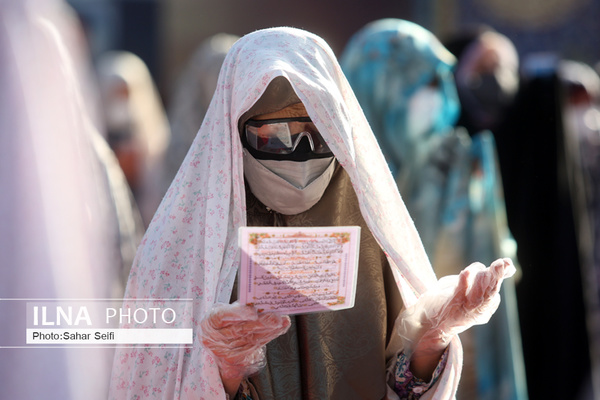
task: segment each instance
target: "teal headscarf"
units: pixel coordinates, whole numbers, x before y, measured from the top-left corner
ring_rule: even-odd
[[[412,136],[407,121],[409,100],[419,90],[436,81],[441,94],[443,106],[438,110],[432,130],[428,135],[437,135],[447,132],[455,123],[459,115],[460,107],[453,76],[453,69],[456,59],[431,32],[412,22],[390,18],[372,22],[353,35],[341,56],[340,63],[379,141],[393,173],[399,169],[405,158],[413,149]]]
[[[500,257],[514,257],[514,242],[508,230],[493,136],[489,131],[475,132],[471,138],[463,127],[455,127],[460,108],[453,72],[455,58],[432,33],[413,23],[397,19],[383,19],[368,24],[351,38],[341,57],[341,65],[378,140],[399,187],[400,191],[438,276],[458,273],[457,267],[478,259],[489,262]],[[513,281],[504,281],[501,291],[503,302],[488,324],[476,327],[461,336],[465,347],[465,362],[457,398],[490,398],[506,400],[527,400],[522,354],[520,350],[520,333]],[[426,88],[436,89],[438,100],[425,100],[418,114],[410,106],[417,93]],[[430,118],[430,130],[416,132],[417,127],[411,123],[420,118]]]

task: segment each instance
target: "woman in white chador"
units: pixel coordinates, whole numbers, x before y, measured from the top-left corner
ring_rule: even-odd
[[[318,36],[293,28],[273,28],[250,33],[234,44],[224,62],[215,93],[203,123],[190,150],[146,233],[130,275],[126,298],[194,298],[193,314],[194,346],[190,349],[121,349],[115,358],[111,398],[123,398],[152,393],[162,398],[232,398],[271,399],[292,398],[315,399],[453,398],[460,376],[462,349],[456,334],[474,324],[486,322],[498,305],[501,281],[515,271],[509,259],[499,259],[489,268],[473,263],[459,275],[437,281],[376,140],[329,46]],[[237,304],[234,285],[240,260],[237,233],[239,227],[248,225],[275,226],[315,226],[358,225],[362,227],[355,306],[348,310],[289,316],[257,312],[253,307]]]

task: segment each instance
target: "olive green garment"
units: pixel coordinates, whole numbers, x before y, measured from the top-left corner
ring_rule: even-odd
[[[249,378],[256,400],[310,399],[314,400],[335,399],[383,399],[386,392],[386,369],[385,348],[394,322],[402,306],[402,301],[384,253],[372,235],[361,214],[356,196],[348,176],[342,167],[338,165],[330,183],[321,200],[308,211],[294,216],[286,216],[269,211],[247,190],[248,226],[340,226],[357,225],[361,227],[360,253],[355,306],[350,309],[293,316],[290,331],[267,345],[267,366],[259,374]]]

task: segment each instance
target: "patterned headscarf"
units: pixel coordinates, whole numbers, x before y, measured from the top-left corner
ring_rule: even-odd
[[[215,93],[202,125],[191,148],[148,229],[140,247],[129,280],[126,297],[149,298],[194,298],[194,322],[195,327],[216,302],[228,303],[239,264],[238,228],[246,224],[246,207],[241,143],[238,125],[240,117],[254,105],[274,78],[281,76],[288,80],[342,167],[347,171],[359,200],[362,214],[373,234],[387,254],[405,304],[410,305],[436,279],[417,233],[403,203],[375,138],[345,77],[330,47],[319,36],[294,28],[271,28],[250,33],[234,44],[223,64]],[[200,392],[215,398],[225,398],[218,370],[208,352],[196,341],[193,349],[149,349],[143,357],[123,349],[117,356],[113,376],[113,396],[120,390],[127,390],[130,394],[146,389],[159,388],[167,398],[186,398],[186,393]],[[455,368],[460,362],[460,345],[452,345],[449,379],[452,383],[459,373]]]

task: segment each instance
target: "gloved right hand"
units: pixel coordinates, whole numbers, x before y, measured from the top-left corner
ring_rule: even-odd
[[[265,345],[288,330],[291,323],[289,316],[272,313],[258,313],[256,308],[236,302],[232,304],[216,304],[201,323],[200,339],[203,345],[213,353],[220,370],[222,378],[226,379],[235,378],[244,378],[257,372],[266,365]]]

